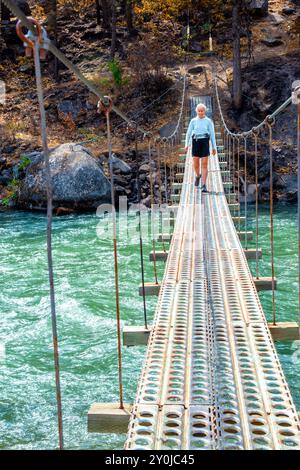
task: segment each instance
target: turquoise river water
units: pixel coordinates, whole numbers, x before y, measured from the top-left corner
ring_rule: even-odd
[[[113,402],[118,400],[117,347],[115,313],[113,250],[111,239],[104,236],[100,219],[94,213],[55,218],[53,230],[53,249],[61,370],[65,448],[70,449],[119,449],[123,447],[125,435],[101,435],[87,433],[87,412],[92,402]],[[51,328],[45,233],[46,216],[38,213],[6,212],[0,214],[0,283],[0,449],[57,449],[57,426]],[[276,301],[278,320],[296,320],[298,295],[297,266],[297,208],[289,205],[277,205],[275,209],[275,272],[278,282]],[[138,293],[138,286],[141,281],[139,246],[136,228],[136,218],[132,217],[128,225],[129,237],[125,237],[125,223],[121,216],[118,220],[123,235],[119,240],[120,297],[122,324],[143,325],[143,305]],[[277,348],[295,403],[300,411],[300,360],[296,343],[277,343]],[[123,348],[124,401],[130,402],[134,399],[145,351],[145,347]],[[261,206],[259,246],[263,249],[263,259],[259,261],[260,275],[270,275],[269,214],[267,206]],[[154,281],[153,266],[149,261],[151,240],[144,239],[145,281]],[[259,293],[267,318],[271,319],[271,292]],[[149,320],[153,318],[157,298],[147,297],[147,304]],[[248,228],[255,229],[252,206]],[[162,277],[164,266],[158,263],[158,277]],[[253,260],[250,267],[255,268]]]

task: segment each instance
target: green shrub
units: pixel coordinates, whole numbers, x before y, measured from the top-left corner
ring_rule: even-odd
[[[18,166],[18,169],[22,171],[22,170],[26,169],[27,166],[31,163],[31,159],[24,155],[21,155],[20,158],[20,162]]]
[[[117,87],[121,87],[123,83],[122,70],[120,63],[116,60],[112,60],[108,62],[108,67],[110,71],[112,74],[114,82]]]
[[[18,188],[20,183],[20,181],[18,179],[14,178],[9,182],[8,187],[9,189],[13,190]]]
[[[16,199],[17,197],[17,193],[15,190],[14,192],[7,196],[1,200],[1,205],[5,207],[8,207],[11,201]]]

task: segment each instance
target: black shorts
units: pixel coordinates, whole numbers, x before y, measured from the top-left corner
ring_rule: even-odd
[[[204,137],[206,138],[202,138],[198,139],[192,138],[192,156],[195,157],[200,157],[200,158],[209,156],[210,152],[209,145],[209,137]]]

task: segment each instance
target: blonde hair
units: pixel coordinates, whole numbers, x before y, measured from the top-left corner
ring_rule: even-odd
[[[199,111],[197,110],[201,108],[204,109],[205,113],[207,111],[207,107],[204,105],[206,104],[200,103],[196,106],[196,112]]]

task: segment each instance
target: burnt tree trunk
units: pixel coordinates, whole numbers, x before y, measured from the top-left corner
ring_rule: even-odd
[[[233,105],[235,109],[240,110],[242,106],[242,88],[241,65],[241,53],[240,34],[241,26],[240,22],[241,4],[241,0],[234,0],[233,3],[232,21],[233,43],[233,101]]]
[[[49,2],[45,2],[44,10],[47,15],[47,22],[46,20],[47,27],[47,31],[51,37],[53,41],[56,46],[58,45],[58,39],[57,16],[58,11],[57,6],[57,0],[50,0]],[[55,80],[59,82],[59,63],[58,59],[54,56],[53,62],[54,76]]]
[[[1,0],[0,1],[0,21],[10,21],[10,12],[7,7],[3,4]]]
[[[108,30],[109,32],[111,29],[112,10],[114,1],[112,0],[100,0],[101,5],[102,9],[103,21],[103,28]]]
[[[128,32],[131,37],[134,33],[135,32],[133,24],[133,0],[126,0],[125,5],[125,13],[127,25]]]
[[[111,22],[111,29],[112,33],[111,40],[111,59],[113,60],[115,56],[116,50],[116,19],[117,21],[116,14],[116,4],[115,0],[111,0],[111,15],[112,13]]]
[[[96,12],[96,17],[97,25],[100,25],[101,23],[101,11],[100,4],[99,0],[95,0]]]

